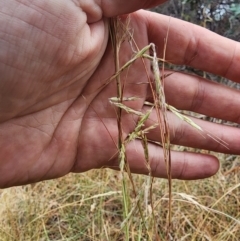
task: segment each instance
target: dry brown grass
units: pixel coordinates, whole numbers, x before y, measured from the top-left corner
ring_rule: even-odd
[[[48,181],[22,187],[15,187],[1,191],[0,202],[0,241],[55,240],[102,240],[124,240],[124,230],[120,229],[124,218],[123,212],[121,174],[110,170],[93,170],[83,174],[71,174],[61,179]],[[223,166],[217,175],[209,179],[194,181],[173,181],[172,225],[171,240],[187,240],[236,241],[240,240],[240,173],[237,168],[240,164],[240,157],[221,155]],[[166,240],[166,226],[168,211],[168,185],[165,179],[155,179],[153,186],[153,202],[155,206],[154,211],[159,233],[162,240]],[[148,234],[144,230],[139,212],[135,209],[131,217],[128,221],[130,240],[150,240],[149,236],[155,241],[152,223],[147,221],[152,210],[149,204],[144,213],[148,227]],[[133,175],[135,186],[138,190],[144,190],[143,184],[146,180],[145,176]],[[129,192],[131,203],[136,203],[133,193]],[[145,208],[145,202],[141,200],[141,206]]]

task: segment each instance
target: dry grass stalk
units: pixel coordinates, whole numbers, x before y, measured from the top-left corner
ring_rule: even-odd
[[[170,135],[167,118],[167,110],[164,91],[164,80],[161,76],[158,63],[160,59],[157,56],[154,44],[150,44],[137,52],[132,59],[120,67],[119,62],[121,44],[126,36],[131,38],[132,37],[128,32],[128,25],[123,26],[123,23],[116,18],[111,20],[110,29],[110,34],[114,51],[115,63],[115,74],[110,79],[111,82],[114,78],[116,80],[117,90],[117,96],[110,99],[111,103],[118,107],[117,118],[119,135],[118,142],[119,155],[120,171],[126,171],[131,181],[131,172],[128,165],[125,150],[126,141],[123,140],[121,120],[122,111],[140,116],[141,118],[134,131],[129,136],[127,139],[128,142],[136,138],[141,138],[142,140],[146,161],[146,165],[149,171],[149,176],[148,187],[150,195],[149,197],[152,209],[153,209],[152,196],[152,185],[153,179],[151,175],[151,170],[148,155],[148,144],[145,132],[149,130],[140,131],[144,125],[144,122],[148,119],[150,112],[145,114],[134,110],[126,106],[122,103],[124,98],[123,96],[124,84],[121,84],[120,73],[127,68],[139,58],[146,58],[151,60],[154,77],[154,85],[149,81],[152,91],[154,102],[153,107],[158,115],[158,125],[154,125],[149,129],[159,126],[160,132],[161,133],[160,140],[162,144],[166,167],[169,184],[169,196],[170,200],[169,203],[168,232],[170,231],[171,217],[171,167],[170,144]],[[128,208],[126,184],[123,177],[123,190],[125,213],[125,217],[127,217],[129,212]],[[155,217],[153,216],[156,237],[158,237]],[[150,49],[154,56],[150,56],[146,54]],[[132,100],[138,97],[130,97]],[[127,240],[130,235],[126,234]],[[133,189],[135,184],[132,181]],[[137,198],[137,193],[134,194]],[[128,233],[127,229],[126,233]]]
[[[204,132],[202,128],[198,125],[190,118],[182,113],[174,107],[166,103],[164,88],[164,81],[167,76],[164,72],[165,55],[167,46],[168,32],[165,41],[163,59],[157,57],[155,46],[152,43],[139,50],[137,45],[132,35],[129,30],[129,18],[126,25],[117,18],[111,19],[110,30],[115,60],[115,74],[107,81],[107,85],[111,81],[115,80],[117,87],[117,96],[108,100],[118,108],[117,115],[118,129],[119,133],[118,144],[120,169],[123,177],[123,191],[125,215],[126,220],[123,223],[125,224],[132,214],[130,207],[128,193],[128,188],[125,181],[125,171],[126,171],[132,185],[142,219],[143,217],[143,212],[140,207],[139,196],[136,191],[130,169],[127,160],[125,145],[135,139],[141,139],[142,141],[146,162],[146,166],[149,171],[149,177],[145,183],[145,199],[146,207],[149,200],[151,206],[151,210],[154,210],[152,198],[153,193],[152,192],[153,178],[149,161],[148,144],[146,134],[150,129],[159,128],[160,133],[159,142],[162,147],[166,168],[168,183],[169,197],[168,224],[167,231],[169,239],[170,239],[171,226],[172,220],[171,221],[172,185],[171,165],[170,134],[167,116],[167,110],[169,110],[182,120],[187,123],[200,132]],[[123,101],[133,101],[138,99],[138,97],[124,97],[124,83],[121,83],[120,74],[131,66],[137,59],[148,59],[151,63],[154,79],[153,84],[149,79],[149,85],[152,91],[153,103],[144,103],[152,106],[149,112],[143,113],[130,108],[123,104]],[[139,116],[140,119],[132,133],[129,134],[126,140],[123,139],[121,119],[122,111]],[[132,40],[129,42],[134,43],[135,47],[139,51],[135,52],[133,51],[134,56],[121,67],[119,63],[121,45],[125,39]],[[149,118],[150,114],[153,109],[157,112],[158,123],[144,130],[144,123]],[[155,230],[154,232],[157,240],[159,239],[156,220],[153,211],[151,211]],[[226,147],[227,144],[207,133],[207,135]],[[129,238],[129,230],[126,229],[126,237]],[[162,68],[160,73],[159,62],[162,62]],[[150,55],[147,53],[149,52],[153,53]],[[144,224],[146,225],[144,218],[143,220]]]

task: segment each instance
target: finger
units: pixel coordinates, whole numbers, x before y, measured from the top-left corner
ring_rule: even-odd
[[[176,179],[189,180],[200,179],[209,177],[213,175],[218,171],[219,167],[219,163],[216,157],[210,155],[206,155],[193,153],[171,151],[171,166],[172,178]],[[149,169],[145,159],[143,146],[140,140],[136,140],[128,144],[127,149],[127,161],[131,170],[131,172],[139,174],[149,174]],[[159,146],[148,143],[149,160],[149,164],[151,169],[151,174],[155,177],[166,178],[167,176],[166,168],[163,154],[163,150]],[[116,160],[113,169],[119,169],[118,160]]]
[[[223,153],[240,154],[239,142],[240,138],[240,130],[237,128],[222,125],[193,118],[191,118],[196,125],[200,127],[202,131],[182,120],[173,113],[167,112],[167,120],[169,125],[170,131],[170,135],[171,143],[174,144],[213,151]],[[147,137],[151,140],[161,142],[161,138],[160,128],[162,127],[158,127],[148,132]],[[156,111],[152,111],[150,117],[145,124],[146,128],[158,122],[158,119]],[[145,111],[149,108],[145,107]]]
[[[240,82],[240,70],[239,66],[240,56],[240,43],[228,39],[220,36],[204,28],[187,22],[165,16],[159,14],[141,10],[131,17],[137,22],[145,23],[148,30],[149,41],[157,44],[159,57],[163,57],[165,39],[167,41],[166,50],[166,60],[167,60],[175,64],[183,64],[222,76],[232,80]]]
[[[107,17],[113,17],[119,15],[130,13],[140,9],[145,9],[153,7],[158,5],[166,1],[166,0],[141,0],[133,0],[129,1],[123,0],[102,0],[101,2],[100,0],[102,11],[103,11],[103,15]]]
[[[240,94],[239,90],[233,89],[226,86],[221,85],[212,81],[207,80],[200,77],[181,73],[173,73],[165,77],[164,86],[166,98],[166,102],[175,107],[179,109],[192,111],[213,117],[237,123],[240,123],[240,113],[235,110],[240,110]],[[152,96],[151,89],[149,88],[148,92],[148,96],[149,101],[153,101]],[[165,72],[165,75],[171,73],[171,72]]]

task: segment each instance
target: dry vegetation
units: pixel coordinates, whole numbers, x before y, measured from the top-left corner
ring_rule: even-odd
[[[152,61],[153,70],[158,64],[157,59],[154,55],[154,46],[149,45],[144,49],[139,51],[132,60],[122,67],[118,64],[118,56],[122,39],[113,39],[113,46],[115,50],[116,74],[110,80],[116,80],[118,88],[116,96],[112,101],[118,108],[117,116],[119,127],[119,140],[118,140],[120,172],[108,170],[95,170],[82,174],[70,174],[63,178],[20,187],[15,187],[0,191],[0,241],[55,240],[82,240],[86,241],[103,240],[199,240],[217,240],[236,241],[240,240],[240,158],[236,156],[224,155],[218,155],[222,165],[221,169],[217,175],[209,179],[194,181],[171,181],[169,150],[169,143],[166,121],[164,116],[166,109],[174,113],[197,129],[197,126],[175,109],[164,102],[164,92],[156,92],[161,88],[163,79],[158,72],[154,72],[155,78],[154,86],[161,87],[155,89],[153,108],[156,108],[160,125],[165,131],[160,138],[165,154],[169,180],[157,179],[152,180],[151,176],[141,176],[130,174],[125,151],[125,144],[133,138],[142,138],[143,142],[145,137],[141,122],[139,129],[135,129],[125,140],[122,139],[121,130],[121,112],[124,111],[141,116],[140,121],[145,122],[148,116],[144,114],[135,113],[123,104],[123,91],[120,76],[121,68],[127,68],[138,58],[146,58]],[[149,48],[152,52],[152,56],[147,55]],[[147,154],[147,142],[143,146]],[[174,147],[185,151],[184,147]],[[112,36],[117,36],[113,29]],[[172,227],[169,230],[169,219]],[[146,153],[146,166],[148,157]]]
[[[80,175],[72,174],[60,179],[43,182],[38,184],[12,188],[1,191],[0,208],[0,241],[55,240],[82,240],[86,241],[101,240],[124,240],[124,232],[121,228],[123,215],[121,173],[109,170],[94,170]],[[236,241],[240,240],[240,174],[239,169],[240,157],[220,155],[223,165],[217,175],[209,179],[194,181],[173,181],[172,225],[171,240],[187,240]],[[168,185],[165,179],[155,179],[153,186],[153,193],[154,211],[161,240],[167,240],[165,236],[168,210]],[[152,210],[148,204],[143,215],[148,225],[148,234],[144,229],[138,209],[134,209],[132,216],[128,221],[130,240],[151,240],[155,240],[153,230],[152,223],[148,220]],[[142,192],[143,198],[145,189],[144,184],[147,177],[135,175],[133,177],[136,188]],[[129,196],[132,203],[136,203],[134,196],[129,189]],[[145,208],[145,202],[141,200],[141,206]]]

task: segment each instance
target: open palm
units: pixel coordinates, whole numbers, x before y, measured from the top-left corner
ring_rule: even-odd
[[[155,1],[141,6],[137,1],[132,1],[131,6],[122,6],[121,1],[102,1],[101,7],[94,1],[21,1],[12,0],[0,2],[0,43],[1,47],[0,56],[0,100],[0,186],[4,187],[23,184],[62,176],[70,172],[81,172],[94,168],[107,167],[118,168],[117,142],[118,134],[116,108],[109,102],[109,98],[117,96],[115,80],[105,85],[115,70],[112,48],[108,33],[108,17],[130,12],[142,7],[148,7],[162,1]],[[136,46],[127,41],[122,44],[120,65],[132,58],[134,48],[141,48],[154,41],[157,46],[158,54],[162,56],[164,41],[169,28],[169,37],[166,59],[178,64],[187,64],[207,71],[226,76],[237,82],[240,73],[235,60],[240,58],[239,44],[216,35],[193,25],[173,19],[169,23],[169,18],[141,10],[131,15],[131,27]],[[223,119],[239,122],[239,116],[236,111],[240,104],[238,92],[199,78],[182,74],[173,74],[167,79],[165,89],[168,102],[178,108],[190,110]],[[229,148],[220,145],[211,138],[204,138],[191,127],[169,114],[170,125],[173,143],[222,152],[240,153],[238,142],[240,135],[239,131],[233,128],[197,121],[201,126],[229,144]],[[148,107],[143,102],[151,100],[146,69],[150,73],[151,68],[150,64],[143,65],[142,60],[138,60],[129,68],[120,74],[124,85],[124,97],[139,97],[135,100],[126,104],[135,110],[147,111]],[[173,177],[185,179],[203,178],[215,173],[218,167],[218,162],[213,156],[190,153],[173,152]],[[127,146],[128,160],[133,171],[137,173],[147,173],[141,142],[136,140]],[[160,147],[150,143],[150,156],[154,176],[166,177],[162,154]],[[123,112],[122,126],[125,137],[134,130],[138,117],[134,115]],[[157,130],[149,133],[148,138],[154,141],[159,139]],[[156,113],[152,113],[147,126],[157,121]],[[223,101],[219,107],[219,97]],[[232,97],[237,99],[232,104]],[[205,33],[205,39],[200,39]]]

